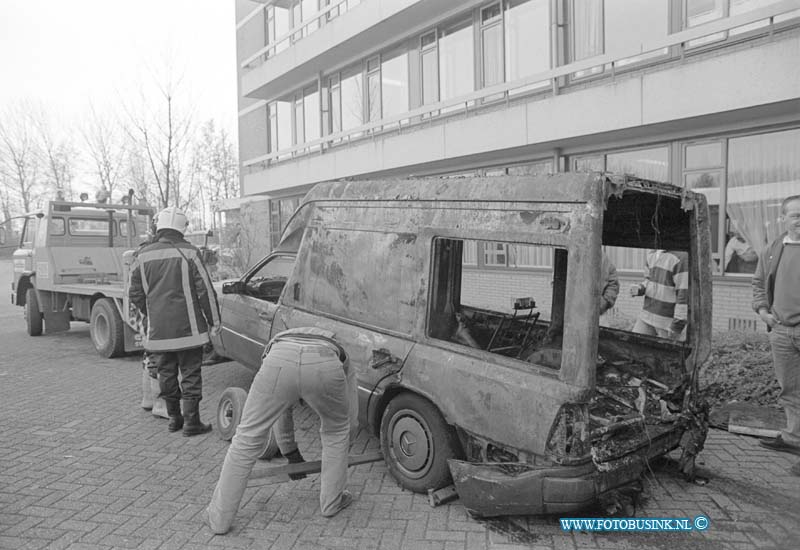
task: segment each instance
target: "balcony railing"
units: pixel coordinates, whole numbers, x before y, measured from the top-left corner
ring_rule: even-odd
[[[560,78],[601,66],[610,67],[612,75],[620,62],[624,62],[626,69],[630,69],[628,60],[635,57],[673,47],[679,47],[682,55],[688,42],[768,19],[767,33],[771,34],[774,27],[774,18],[800,9],[800,0],[784,0],[768,6],[681,31],[651,42],[638,49],[622,49],[564,65],[517,80],[488,87],[454,98],[422,106],[404,113],[370,122],[350,129],[328,134],[323,137],[247,160],[242,163],[245,168],[261,164],[265,166],[277,160],[282,160],[309,153],[323,152],[328,148],[339,143],[345,143],[368,136],[385,129],[393,130],[426,122],[444,112],[449,115],[468,112],[472,109],[481,109],[485,100],[491,100],[495,105],[497,96],[507,96],[515,90],[546,81],[550,81],[554,95],[558,91]]]
[[[303,21],[284,34],[278,37],[249,57],[244,60],[241,64],[241,69],[251,69],[262,64],[267,59],[275,55],[284,43],[287,47],[300,37],[305,36],[311,33],[305,30],[314,25],[318,28],[323,24],[323,20],[329,20],[333,18],[328,16],[333,11],[337,11],[342,4],[346,4],[349,0],[333,0],[328,6],[312,15],[309,19]]]

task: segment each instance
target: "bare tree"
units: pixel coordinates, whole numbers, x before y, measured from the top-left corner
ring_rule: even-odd
[[[238,162],[234,146],[224,128],[217,128],[213,119],[209,119],[201,126],[199,139],[195,146],[194,158],[195,162],[195,172],[200,193],[199,200],[203,225],[205,225],[205,217],[212,205],[220,200],[239,196],[238,171]]]
[[[137,170],[142,168],[141,161],[149,168],[149,176],[146,180],[141,172],[140,184],[149,181],[152,185],[158,204],[163,207],[171,205],[186,208],[196,196],[197,190],[193,184],[190,153],[191,137],[194,128],[191,111],[182,112],[178,105],[180,79],[174,80],[169,74],[163,79],[154,79],[156,91],[155,100],[147,101],[143,92],[141,96],[142,100],[138,109],[126,108],[128,121],[124,128],[134,148],[133,157],[137,162]]]
[[[81,131],[86,150],[102,187],[106,189],[111,197],[111,202],[115,202],[118,189],[123,186],[126,174],[125,168],[126,152],[126,138],[118,120],[98,114],[93,105]]]
[[[4,185],[7,186],[6,192],[9,206],[13,203],[19,204],[24,212],[30,211],[40,191],[41,163],[40,146],[36,132],[37,123],[32,105],[24,102],[9,104],[0,117],[0,176]]]

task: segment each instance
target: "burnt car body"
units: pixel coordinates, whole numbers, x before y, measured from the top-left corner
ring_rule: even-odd
[[[280,246],[240,279],[224,285],[222,303],[223,330],[213,342],[219,353],[257,369],[266,340],[286,327],[319,326],[334,331],[358,372],[360,421],[379,435],[387,467],[403,487],[420,493],[454,483],[467,509],[478,515],[566,512],[587,505],[603,494],[640,479],[648,461],[681,446],[683,470],[690,476],[706,435],[706,409],[697,391],[697,371],[709,355],[711,318],[710,238],[705,197],[671,185],[599,173],[575,173],[544,176],[328,182],[312,188],[286,227]],[[688,323],[681,339],[662,339],[598,325],[602,247],[615,247],[637,255],[649,249],[675,249],[688,253],[689,301]],[[511,275],[491,267],[512,262],[531,268]]]

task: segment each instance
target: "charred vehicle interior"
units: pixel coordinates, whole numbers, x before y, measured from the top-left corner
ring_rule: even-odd
[[[593,390],[584,403],[565,404],[547,440],[546,453],[551,464],[574,466],[591,463],[601,472],[642,468],[649,458],[681,446],[680,466],[687,477],[694,476],[694,458],[702,448],[707,432],[707,406],[698,394],[695,359],[707,355],[704,318],[711,312],[690,306],[688,325],[676,339],[632,333],[634,318],[599,327]],[[567,280],[571,260],[579,256],[564,247],[543,244],[484,242],[442,238],[435,241],[429,336],[522,361],[537,369],[545,369],[557,373],[562,367],[562,349],[571,344],[563,341]],[[643,267],[647,250],[682,251],[691,262],[702,261],[703,254],[696,243],[705,237],[696,233],[699,224],[691,217],[699,215],[679,197],[624,192],[608,196],[602,229],[603,252],[616,248],[616,255],[640,258]],[[469,272],[478,249],[483,252],[483,265],[492,263],[527,267],[542,274],[529,296],[507,295],[504,300],[487,301],[479,280]],[[516,476],[546,465],[522,465],[522,456],[514,450],[461,433],[467,461],[494,463],[499,477]],[[473,478],[464,462],[450,461],[462,500],[479,486],[487,490],[487,485]],[[514,506],[481,506],[477,493],[466,499],[468,509],[481,515],[515,512]],[[689,269],[689,304],[700,304],[698,271]],[[615,484],[598,476],[599,493]],[[518,511],[531,511],[524,504]],[[462,483],[469,478],[473,485]]]

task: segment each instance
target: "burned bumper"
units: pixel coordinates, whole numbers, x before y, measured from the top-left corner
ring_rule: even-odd
[[[650,446],[618,458],[597,464],[590,462],[577,466],[538,467],[523,463],[473,463],[449,459],[449,466],[459,498],[469,512],[474,515],[486,517],[504,515],[548,514],[578,510],[591,504],[604,493],[638,480],[646,469],[648,460],[666,453],[678,446],[682,435],[680,431],[671,431],[652,441]]]

